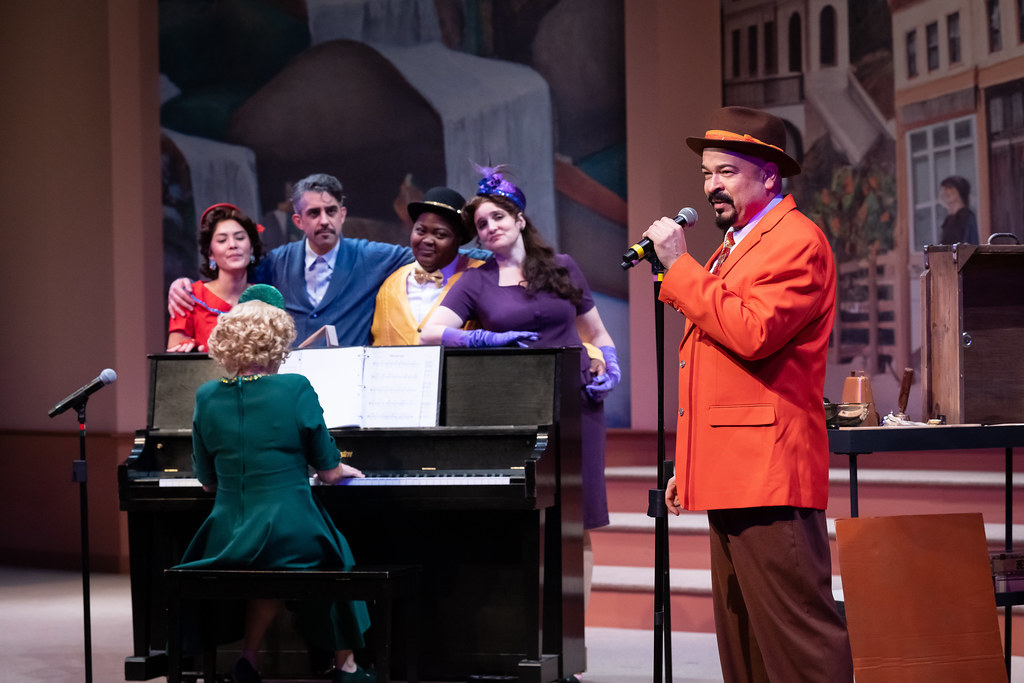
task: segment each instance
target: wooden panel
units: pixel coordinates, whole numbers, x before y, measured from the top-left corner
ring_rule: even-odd
[[[963,299],[963,337],[961,341],[964,395],[966,399],[963,408],[964,422],[986,423],[1024,419],[1024,366],[1019,362],[1024,343],[1024,254],[1018,253],[975,253],[961,268]]]
[[[1024,371],[1018,357],[1024,345],[1024,246],[962,245],[931,246],[926,248],[926,269],[922,277],[924,330],[922,361],[925,418],[944,415],[950,424],[1014,422],[1024,420]]]
[[[959,342],[960,318],[959,275],[953,255],[949,249],[928,247],[926,251],[926,267],[923,277],[928,287],[928,309],[926,313],[927,324],[924,329],[929,350],[929,365],[926,369],[931,396],[926,396],[925,409],[925,419],[944,414],[950,423],[962,423],[961,409],[959,400],[962,393]]]
[[[997,682],[1007,681],[982,515],[973,513],[846,519],[836,520],[836,533],[849,633],[857,683],[905,683],[909,681],[956,683],[964,680]]]

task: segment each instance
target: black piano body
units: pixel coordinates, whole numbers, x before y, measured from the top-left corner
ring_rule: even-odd
[[[418,564],[422,566],[418,667],[422,680],[463,681],[471,676],[548,683],[585,669],[580,471],[579,349],[443,349],[439,427],[428,428],[331,430],[346,462],[364,471],[368,478],[337,486],[313,486],[313,490],[348,540],[358,562],[366,564]],[[146,680],[166,673],[163,570],[175,563],[212,506],[212,498],[191,480],[191,420],[195,389],[204,381],[220,376],[218,367],[203,354],[160,354],[151,356],[150,399],[146,429],[138,430],[132,455],[118,468],[120,506],[128,517],[134,651],[125,661],[125,680]],[[404,668],[399,647],[394,670],[399,678]]]

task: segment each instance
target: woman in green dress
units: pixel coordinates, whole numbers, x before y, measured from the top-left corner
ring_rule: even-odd
[[[347,477],[363,477],[361,472],[340,462],[339,452],[325,424],[317,395],[304,375],[276,374],[296,335],[292,318],[284,311],[280,293],[267,285],[256,285],[245,294],[276,302],[280,307],[259,300],[245,301],[221,316],[209,339],[210,355],[225,368],[228,377],[206,383],[197,390],[192,434],[194,470],[205,490],[216,492],[214,507],[185,552],[180,568],[302,569],[351,567],[355,561],[347,542],[311,493],[307,470],[310,465],[324,484],[333,484]],[[334,683],[373,682],[376,677],[355,664],[352,649],[364,646],[363,635],[370,622],[364,602],[327,602],[302,604],[296,611],[299,629],[311,643],[335,653]],[[233,671],[235,683],[258,681],[257,654],[266,631],[282,605],[280,600],[253,599],[247,602],[242,651]]]

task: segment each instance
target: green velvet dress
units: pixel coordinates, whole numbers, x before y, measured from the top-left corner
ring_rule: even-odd
[[[217,486],[214,507],[184,553],[180,567],[198,569],[216,568],[283,569],[347,568],[355,563],[347,542],[310,490],[307,464],[318,470],[332,470],[340,461],[339,452],[325,424],[317,395],[305,377],[291,374],[206,382],[197,391],[193,424],[193,466],[200,483]],[[364,602],[293,605],[301,632],[316,645],[331,651],[364,647],[362,635],[369,626],[369,615]]]

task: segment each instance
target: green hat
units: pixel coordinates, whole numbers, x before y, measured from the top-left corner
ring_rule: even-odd
[[[249,301],[258,300],[283,310],[285,310],[283,295],[280,291],[271,285],[261,284],[253,284],[243,291],[239,298],[239,304]]]

